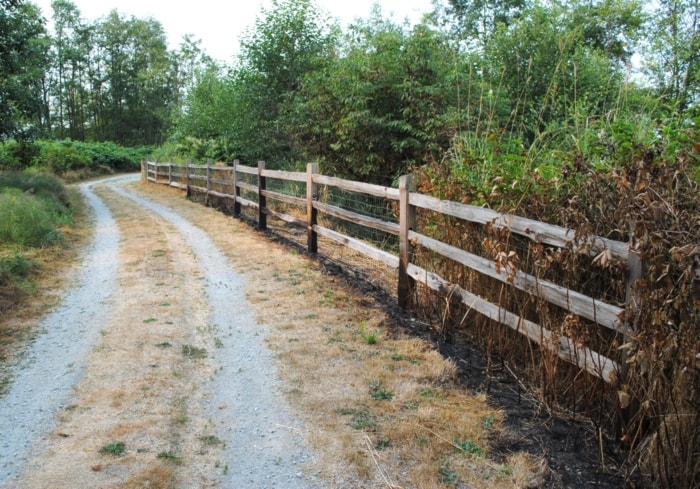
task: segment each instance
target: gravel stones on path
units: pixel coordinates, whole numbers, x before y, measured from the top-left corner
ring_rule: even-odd
[[[255,321],[244,298],[244,284],[208,235],[173,211],[130,193],[126,185],[139,177],[119,177],[81,186],[95,218],[95,236],[87,248],[75,286],[41,325],[42,332],[15,367],[14,383],[0,402],[0,487],[128,487],[163,480],[180,487],[263,488],[310,488],[319,483],[305,473],[314,461],[305,444],[303,425],[288,412],[266,343],[266,329]],[[127,451],[123,457],[108,457],[98,452],[101,446],[124,439]],[[129,225],[128,218],[141,219]]]

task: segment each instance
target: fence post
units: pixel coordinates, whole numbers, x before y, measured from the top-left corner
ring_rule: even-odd
[[[630,237],[628,259],[628,274],[626,284],[625,311],[625,324],[622,342],[623,345],[628,343],[629,333],[638,330],[638,320],[637,313],[638,309],[637,298],[637,294],[635,288],[636,282],[643,277],[643,264],[640,256],[636,253],[634,245],[634,239],[635,223],[632,223],[630,230]],[[620,370],[618,373],[617,386],[620,391],[618,395],[619,402],[617,418],[615,424],[615,429],[618,442],[622,437],[627,428],[630,417],[629,394],[623,389],[627,382],[628,369],[627,360],[627,350],[621,349]],[[625,399],[624,406],[622,400]]]
[[[171,186],[172,182],[172,163],[168,163],[168,186]]]
[[[407,271],[411,258],[411,247],[409,239],[409,231],[415,229],[415,207],[410,205],[409,200],[410,192],[414,190],[413,179],[413,175],[400,176],[399,185],[399,222],[400,226],[399,237],[399,264],[398,287],[397,293],[399,306],[403,309],[407,308],[409,304],[409,300],[415,287],[415,280],[408,275]]]
[[[307,168],[306,195],[307,205],[307,248],[310,253],[317,253],[318,248],[317,239],[317,234],[313,228],[317,223],[317,210],[314,206],[314,201],[318,200],[318,184],[313,182],[313,175],[318,173],[318,163],[308,163]]]
[[[211,179],[211,168],[212,158],[207,159],[206,172],[206,186],[205,205],[208,206],[210,205]]]
[[[191,160],[187,159],[185,163],[185,169],[186,191],[186,197],[189,198],[191,197],[190,178],[190,170]]]
[[[258,230],[266,230],[266,198],[264,192],[266,189],[266,178],[262,174],[265,168],[265,161],[259,161],[258,164]]]
[[[240,195],[240,188],[238,185],[238,176],[237,167],[240,163],[238,159],[235,159],[233,164],[234,170],[233,169],[234,203],[234,216],[239,217],[241,212]]]

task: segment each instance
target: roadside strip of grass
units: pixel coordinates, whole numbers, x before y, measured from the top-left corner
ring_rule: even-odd
[[[60,180],[52,176],[15,173],[2,173],[0,177],[0,366],[15,363],[27,343],[36,333],[37,319],[60,298],[69,276],[68,271],[77,264],[77,258],[82,244],[90,233],[90,225],[83,200],[77,189],[64,187]],[[3,369],[0,379],[0,395],[4,392],[10,380]]]

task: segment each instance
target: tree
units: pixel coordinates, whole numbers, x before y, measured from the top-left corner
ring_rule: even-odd
[[[648,75],[654,80],[660,92],[669,98],[672,104],[675,104],[681,113],[697,101],[700,94],[700,0],[659,0],[654,13],[646,65]]]
[[[603,0],[591,2],[576,2],[565,5],[569,10],[567,25],[567,30],[580,32],[583,44],[605,54],[608,58],[621,63],[628,63],[640,38],[646,18],[641,5],[637,0]]]
[[[98,36],[97,40],[99,65],[97,70],[100,93],[99,110],[101,121],[96,139],[114,141],[124,145],[157,144],[162,143],[169,128],[172,104],[175,99],[175,88],[172,82],[172,66],[162,25],[154,19],[124,18],[113,11],[96,26]]]
[[[57,117],[57,125],[54,129],[54,134],[60,138],[68,137],[79,140],[85,140],[85,127],[87,122],[86,105],[88,98],[87,73],[90,52],[91,30],[81,19],[79,9],[69,0],[52,0],[54,26],[53,51],[53,70],[55,78],[52,89],[56,105]]]
[[[251,150],[245,152],[252,157],[274,161],[294,159],[290,152],[290,142],[287,138],[280,119],[280,110],[284,101],[289,99],[300,86],[304,76],[319,69],[334,56],[337,43],[337,29],[311,0],[291,0],[283,1],[273,0],[270,11],[262,10],[262,16],[256,21],[255,28],[246,35],[241,42],[241,53],[238,66],[232,78],[244,112],[237,115],[249,122],[245,132],[252,137],[247,144]]]
[[[455,18],[463,34],[469,39],[475,40],[478,46],[483,47],[488,37],[494,34],[499,24],[508,26],[522,14],[531,4],[526,0],[449,0],[446,10],[449,16]]]
[[[16,0],[2,0],[0,12],[0,139],[11,137],[26,137],[42,127],[42,84],[47,66],[47,57],[48,43],[43,20],[38,9],[35,5]]]
[[[501,121],[499,125],[506,128],[526,143],[530,143],[552,122],[560,123],[566,120],[575,107],[593,117],[602,116],[616,101],[622,81],[620,66],[614,56],[610,56],[585,34],[585,26],[573,22],[575,8],[552,5],[532,7],[510,26],[501,25],[485,47],[483,71],[493,86],[502,87],[511,106],[508,121]]]
[[[293,103],[287,105],[290,121],[284,125],[294,131],[295,143],[299,150],[307,149],[309,158],[320,158],[328,172],[346,177],[388,185],[411,164],[420,164],[427,158],[437,158],[440,150],[446,148],[457,129],[455,120],[457,103],[455,53],[442,33],[421,24],[410,30],[381,18],[381,12],[377,10],[371,19],[353,26],[342,49],[343,55],[307,76]]]

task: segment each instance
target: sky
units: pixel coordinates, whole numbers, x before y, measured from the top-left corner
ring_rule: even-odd
[[[83,19],[92,21],[104,16],[114,9],[123,14],[140,18],[153,17],[162,24],[168,37],[169,47],[176,50],[184,34],[191,34],[202,41],[202,48],[213,58],[227,63],[231,62],[238,49],[238,41],[246,29],[253,26],[263,7],[269,8],[271,0],[232,0],[228,1],[212,0],[179,1],[165,0],[72,0],[81,13]],[[402,21],[407,18],[414,23],[419,21],[424,13],[432,12],[432,0],[316,0],[316,4],[339,20],[343,27],[357,19],[369,17],[374,2],[379,4],[385,17],[390,17],[397,21]],[[51,0],[30,0],[41,8],[45,18],[50,19],[52,15]]]

